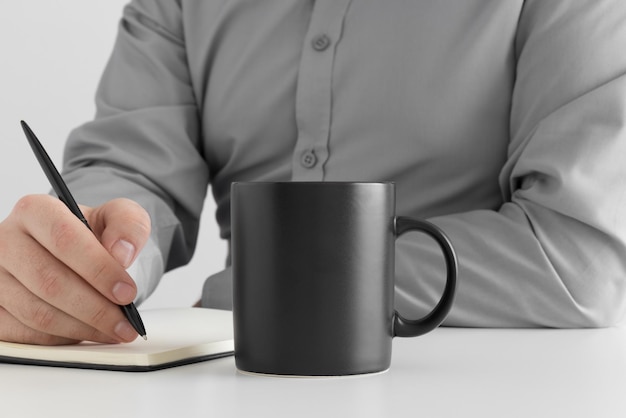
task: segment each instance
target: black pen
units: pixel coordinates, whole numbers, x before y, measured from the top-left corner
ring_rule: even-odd
[[[34,133],[24,121],[21,121],[21,125],[32,149],[40,165],[58,197],[70,210],[74,215],[78,217],[89,230],[92,230],[58,171],[47,153]],[[145,329],[141,318],[134,304],[134,302],[127,305],[120,305],[121,309],[132,326],[144,340],[147,340]]]

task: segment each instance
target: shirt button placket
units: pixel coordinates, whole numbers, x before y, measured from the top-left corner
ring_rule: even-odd
[[[298,69],[298,78],[296,90],[296,116],[298,135],[292,156],[292,181],[324,181],[324,168],[329,157],[329,147],[332,106],[332,79],[333,63],[335,58],[334,49],[340,41],[343,28],[343,24],[350,0],[315,0],[307,32],[302,47],[302,52]]]

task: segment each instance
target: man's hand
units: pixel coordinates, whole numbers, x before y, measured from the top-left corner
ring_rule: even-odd
[[[135,284],[125,270],[133,261],[150,235],[150,220],[148,214],[135,202],[125,199],[116,199],[96,208],[81,208],[92,229],[93,233],[56,198],[46,195],[31,195],[20,199],[9,216],[0,225],[0,340],[36,344],[67,344],[85,340],[107,343],[128,342],[136,339],[137,333],[127,321],[118,305],[125,305],[133,302],[137,290]]]

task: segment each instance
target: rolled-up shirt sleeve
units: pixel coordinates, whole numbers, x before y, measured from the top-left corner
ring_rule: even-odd
[[[460,270],[457,300],[446,324],[462,326],[539,326],[560,327],[609,326],[622,319],[626,308],[626,132],[626,9],[626,3],[618,1],[593,2],[527,1],[521,15],[516,42],[517,71],[511,111],[510,138],[507,161],[501,173],[500,184],[505,202],[498,211],[482,210],[431,218],[450,235],[459,255]],[[400,238],[398,250],[396,303],[401,312],[418,316],[432,307],[441,289],[442,263],[435,247],[420,237]]]
[[[148,211],[152,219],[153,233],[146,254],[137,263],[144,275],[149,274],[150,278],[139,278],[141,298],[145,298],[155,286],[163,271],[186,263],[191,256],[196,242],[200,217],[209,179],[209,169],[203,157],[199,137],[199,116],[187,65],[179,8],[170,3],[166,7],[157,2],[134,1],[125,8],[114,49],[103,75],[96,96],[97,114],[94,120],[74,130],[67,143],[64,165],[64,175],[80,204],[97,205],[117,197],[128,197],[138,202]],[[162,257],[161,264],[154,257]]]

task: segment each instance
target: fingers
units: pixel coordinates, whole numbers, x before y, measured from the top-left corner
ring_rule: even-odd
[[[76,340],[87,340],[103,342],[133,341],[137,336],[117,305],[102,295],[79,275],[45,249],[31,236],[19,233],[18,229],[12,231],[3,226],[0,243],[0,305],[16,319],[31,329]],[[84,230],[91,234],[83,225]],[[116,264],[114,260],[110,262]]]
[[[0,340],[4,341],[29,344],[46,345],[60,345],[77,343],[79,341],[61,337],[40,332],[28,327],[14,317],[8,312],[0,306]]]
[[[29,292],[16,280],[0,272],[0,285],[4,291],[0,295],[0,340],[4,341],[44,345],[53,345],[70,344],[85,340],[107,343],[116,343],[120,341],[114,339],[56,309],[43,301],[35,297]],[[1,306],[5,306],[15,308],[12,313]],[[7,303],[9,298],[14,302],[19,301],[21,303]],[[11,280],[11,284],[6,280]]]
[[[121,305],[129,304],[134,300],[136,293],[136,287],[134,282],[119,263],[113,258],[98,240],[60,201],[49,196],[28,196],[20,200],[11,215],[15,217],[18,228],[23,235],[32,237],[40,246],[44,248],[77,276],[81,278],[112,302]],[[21,279],[25,272],[19,271],[15,276]],[[58,271],[57,274],[69,274],[69,271]],[[20,250],[17,255],[22,255],[26,251]],[[72,285],[78,285],[74,279]],[[58,270],[60,263],[55,263]]]
[[[125,270],[145,243],[150,231],[149,218],[143,209],[129,200],[117,200],[94,210],[85,207],[85,214],[93,225],[94,234],[57,199],[50,196],[42,195],[22,198],[7,219],[0,224],[0,340],[52,344],[83,340],[111,343],[135,340],[137,334],[126,319],[118,305],[127,305],[135,299],[136,286]],[[103,237],[101,243],[95,233]]]
[[[100,242],[118,262],[123,268],[128,268],[132,263],[149,238],[151,228],[149,215],[139,204],[128,199],[116,199],[94,209],[85,208],[85,214],[95,234],[100,237]]]

